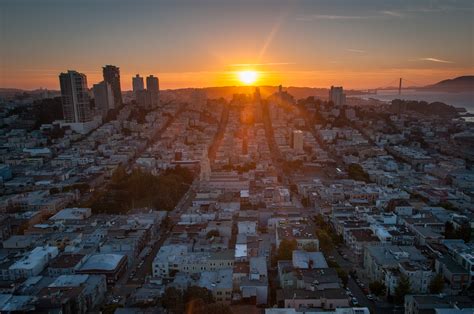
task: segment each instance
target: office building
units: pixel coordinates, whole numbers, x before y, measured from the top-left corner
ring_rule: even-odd
[[[153,76],[154,75],[151,75],[146,78],[146,86],[148,91],[150,95],[151,103],[152,107],[154,107],[158,106],[159,102],[159,82],[158,78]]]
[[[121,90],[120,77],[120,71],[118,67],[111,65],[107,65],[103,67],[103,73],[104,81],[105,81],[111,85],[112,91],[114,99],[114,106],[115,108],[119,108],[123,105],[122,98]]]
[[[141,107],[148,110],[149,109],[151,108],[151,96],[149,91],[145,89],[141,90],[138,90],[135,95],[137,104]]]
[[[101,114],[104,118],[106,116],[109,110],[115,107],[113,94],[112,89],[110,84],[105,81],[101,82],[93,85],[93,91],[95,102],[96,108]]]
[[[292,146],[293,150],[297,153],[303,153],[303,137],[304,135],[302,131],[300,130],[294,130],[292,134],[293,138],[292,139]]]
[[[336,107],[340,107],[345,105],[346,97],[343,91],[343,87],[339,87],[331,86],[331,88],[329,92],[329,101],[332,101]]]
[[[145,90],[144,89],[144,82],[143,77],[139,76],[139,74],[136,74],[136,76],[132,78],[132,81],[133,91],[136,96],[137,91]]]
[[[61,93],[61,97],[64,119],[67,123],[80,123],[87,122],[92,120],[92,113],[90,107],[90,103],[87,85],[87,75],[70,70],[66,73],[61,73],[59,76]]]

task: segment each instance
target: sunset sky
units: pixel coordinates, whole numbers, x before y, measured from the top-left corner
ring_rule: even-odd
[[[324,87],[331,85],[342,85],[347,88],[372,88],[385,86],[400,77],[419,84],[428,84],[447,78],[474,73],[474,10],[473,1],[340,1],[292,0],[243,1],[213,0],[164,1],[141,0],[133,1],[107,0],[0,0],[0,87],[13,87],[31,89],[42,87],[59,89],[58,74],[71,68],[87,75],[89,87],[102,79],[101,66],[108,64],[120,66],[123,90],[131,89],[131,77],[139,72],[142,76],[153,74],[160,77],[160,88],[219,86],[239,84],[235,71],[254,70],[259,72],[258,84],[269,85]]]

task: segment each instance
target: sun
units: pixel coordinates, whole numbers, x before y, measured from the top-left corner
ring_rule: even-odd
[[[247,70],[243,71],[239,71],[238,73],[238,77],[241,82],[242,83],[246,85],[250,85],[256,82],[257,78],[258,78],[258,74],[256,71],[250,70]]]

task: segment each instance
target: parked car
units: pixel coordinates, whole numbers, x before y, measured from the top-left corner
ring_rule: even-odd
[[[368,294],[367,297],[367,299],[373,301],[375,299],[373,295],[372,294]]]

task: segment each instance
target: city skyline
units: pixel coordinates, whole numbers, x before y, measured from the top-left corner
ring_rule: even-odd
[[[57,74],[67,69],[74,69],[88,76],[90,86],[102,80],[101,65],[114,64],[121,68],[121,90],[132,90],[132,77],[137,73],[157,73],[162,89],[177,88],[243,85],[238,76],[238,71],[257,71],[259,76],[254,85],[274,85],[320,87],[343,85],[350,89],[376,88],[401,76],[421,85],[431,84],[443,79],[472,74],[474,67],[472,59],[473,51],[473,5],[468,1],[441,2],[423,1],[414,4],[407,1],[364,1],[356,5],[342,1],[258,1],[254,2],[204,1],[198,5],[190,1],[173,2],[167,1],[139,1],[132,3],[120,1],[120,5],[112,5],[106,0],[73,2],[44,1],[40,4],[30,1],[2,1],[2,40],[9,43],[0,51],[1,63],[0,87],[31,89],[40,88],[59,89]],[[56,17],[66,13],[78,18],[78,23],[64,23]]]
[[[0,272],[1,276],[0,313],[32,313],[303,314],[474,314],[474,1],[461,0],[0,0]]]

